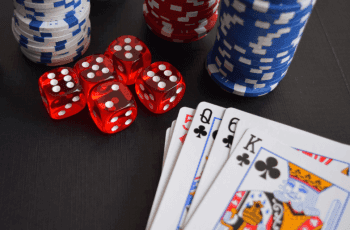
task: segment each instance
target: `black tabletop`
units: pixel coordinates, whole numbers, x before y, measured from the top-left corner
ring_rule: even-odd
[[[155,61],[165,61],[173,64],[183,75],[188,88],[183,99],[174,109],[163,115],[156,115],[149,112],[137,98],[138,114],[136,121],[127,129],[114,135],[107,135],[100,132],[93,122],[86,108],[78,114],[63,120],[54,120],[49,117],[41,100],[38,88],[38,78],[45,72],[54,68],[32,63],[23,56],[11,32],[12,1],[2,1],[0,12],[0,40],[2,48],[0,52],[0,76],[1,80],[0,101],[0,229],[12,230],[19,229],[65,229],[102,229],[144,229],[150,210],[160,177],[164,144],[166,130],[177,116],[179,109],[184,106],[195,108],[202,100],[225,107],[233,107],[341,142],[350,144],[350,16],[350,2],[343,0],[321,0],[317,2],[309,21],[302,39],[286,77],[274,91],[265,96],[257,98],[245,98],[225,92],[211,80],[204,67],[205,58],[214,42],[216,28],[202,40],[188,44],[180,44],[164,41],[153,34],[146,26],[142,12],[142,0],[92,0],[92,11],[90,17],[92,24],[92,39],[90,47],[85,55],[103,52],[112,41],[119,36],[127,34],[136,36],[143,40],[149,48]],[[130,86],[131,90],[136,97],[134,87]],[[74,63],[66,65],[72,67]]]

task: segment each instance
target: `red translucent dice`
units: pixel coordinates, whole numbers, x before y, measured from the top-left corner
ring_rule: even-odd
[[[143,70],[151,64],[151,54],[147,46],[139,39],[133,36],[129,35],[119,37],[111,43],[105,52],[105,55],[109,57],[113,60],[114,67],[118,75],[123,78],[123,83],[127,85],[134,84],[137,78]]]
[[[112,59],[109,58],[102,54],[96,54],[94,55],[88,56],[80,60],[75,64],[74,69],[79,76],[81,84],[83,88],[84,93],[87,97],[92,87],[101,82],[112,79],[115,79],[115,75],[114,70],[113,63]],[[119,80],[122,80],[121,76]]]
[[[88,105],[91,116],[98,128],[103,132],[112,134],[121,131],[130,126],[130,125],[135,119],[137,115],[137,108],[136,103],[129,89],[122,83],[116,80],[110,80],[98,84],[94,86],[91,90],[87,100]]]
[[[51,118],[56,119],[62,119],[73,115],[81,111],[85,107],[86,103],[86,99],[79,81],[79,78],[75,72],[72,68],[64,67],[66,68],[61,67],[45,73],[39,79],[39,88],[42,99],[45,106]]]
[[[145,69],[141,75],[137,80],[135,84],[135,89],[138,96],[140,100],[151,112],[159,114],[164,113],[172,109],[179,103],[183,96],[185,91],[186,87],[185,83],[181,74],[176,68],[169,63],[165,62],[155,62]]]

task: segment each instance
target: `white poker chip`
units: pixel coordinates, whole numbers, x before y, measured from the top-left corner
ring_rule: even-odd
[[[30,0],[20,1],[14,0],[14,14],[12,20],[12,30],[15,38],[20,45],[21,50],[24,55],[33,62],[51,66],[63,65],[78,59],[85,53],[89,46],[91,33],[91,24],[89,19],[90,9],[90,0],[44,0],[43,2]]]

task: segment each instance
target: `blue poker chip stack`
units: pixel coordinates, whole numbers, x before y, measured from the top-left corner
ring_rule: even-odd
[[[90,10],[90,0],[13,0],[14,6],[14,12],[12,20],[12,30],[15,38],[19,44],[23,54],[29,59],[34,62],[44,64],[50,66],[57,66],[67,64],[80,58],[88,48],[90,43],[91,27],[89,18]]]
[[[264,95],[272,91],[276,87],[286,74],[302,35],[306,24],[316,0],[223,0],[219,17],[220,21],[214,46],[212,48],[207,57],[206,67],[212,79],[225,90],[240,96],[253,97]]]

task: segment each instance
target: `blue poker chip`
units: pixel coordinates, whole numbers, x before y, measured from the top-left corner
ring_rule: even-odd
[[[234,41],[245,44],[248,46],[252,44],[256,46],[266,46],[272,49],[276,49],[293,45],[298,39],[303,32],[305,27],[305,22],[295,26],[291,27],[287,27],[283,28],[279,27],[275,30],[274,27],[270,27],[269,29],[259,28],[252,25],[243,25],[236,23],[234,26],[230,25],[229,31],[221,19],[218,28],[223,35],[227,40]]]
[[[252,71],[244,69],[240,69],[240,66],[235,66],[223,58],[218,57],[213,54],[213,50],[211,50],[208,55],[207,59],[208,65],[215,66],[216,71],[210,71],[213,72],[217,72],[220,74],[221,78],[229,81],[234,82],[246,87],[251,88],[274,84],[278,82],[285,77],[286,74],[289,67],[287,64],[285,67],[278,70],[270,70]]]
[[[284,77],[289,66],[289,63],[278,69],[264,68],[257,67],[255,66],[251,68],[243,68],[239,65],[232,64],[232,61],[228,61],[228,60],[219,56],[215,56],[215,54],[211,53],[212,57],[211,58],[213,63],[215,63],[222,74],[227,78],[233,81],[237,81],[246,82],[249,80],[260,81],[257,83],[265,83],[275,81]]]
[[[218,42],[223,43],[226,48],[230,50],[233,50],[235,46],[240,47],[238,52],[240,52],[245,55],[250,57],[251,58],[256,60],[260,60],[262,58],[275,58],[281,53],[288,51],[290,52],[296,49],[297,45],[298,45],[300,40],[303,33],[300,33],[298,37],[289,45],[287,44],[286,46],[278,48],[270,47],[272,46],[272,42],[267,42],[255,43],[247,41],[243,41],[243,42],[237,39],[234,40],[234,39],[224,35],[221,30],[218,26],[217,32],[216,43]]]
[[[288,63],[293,57],[297,47],[287,50],[282,49],[276,52],[276,53],[269,57],[258,55],[252,55],[249,51],[245,46],[233,44],[228,42],[224,39],[216,41],[213,47],[213,55],[221,56],[233,63],[240,65],[244,68],[252,68],[252,66],[264,67],[265,69],[269,67],[272,69],[280,68],[284,65]]]
[[[240,0],[233,1],[223,1],[221,12],[232,13],[238,12],[245,15],[244,17],[256,18],[260,20],[272,23],[276,20],[282,19],[283,20],[293,20],[294,17],[300,17],[300,15],[309,12],[313,7],[316,1],[317,0],[303,1],[299,1],[299,3],[295,0],[294,0],[293,4],[284,4],[284,1],[278,5],[274,4],[271,0],[269,1]]]
[[[212,64],[206,64],[207,70],[210,76],[221,88],[230,93],[232,93],[240,96],[251,97],[263,96],[270,92],[277,87],[278,83],[271,85],[265,86],[261,88],[249,88],[245,86],[239,85],[241,84],[236,83],[224,78],[220,73],[221,72],[217,72],[216,66]]]
[[[312,10],[315,0],[304,1],[296,0],[271,0],[267,1],[255,0],[225,0],[222,4],[219,19],[219,23],[215,43],[210,52],[208,53],[206,66],[211,78],[225,90],[238,95],[252,97],[264,95],[273,90],[286,75],[287,71],[296,51],[305,27]]]

